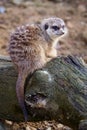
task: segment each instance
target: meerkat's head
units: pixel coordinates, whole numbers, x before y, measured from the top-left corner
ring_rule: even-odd
[[[48,36],[53,40],[57,39],[55,38],[60,38],[60,37],[65,35],[67,33],[67,29],[65,24],[63,20],[61,18],[53,17],[52,18],[44,19],[41,23],[41,27],[43,31],[45,31]]]

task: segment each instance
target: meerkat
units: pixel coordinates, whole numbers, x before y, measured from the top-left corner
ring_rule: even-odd
[[[66,27],[64,22],[62,19],[55,17],[51,17],[53,18],[49,18],[42,20],[40,24],[32,24],[30,25],[28,24],[17,28],[11,35],[9,43],[9,53],[13,63],[16,65],[18,72],[18,77],[16,85],[16,92],[18,100],[19,103],[24,115],[25,121],[29,120],[28,119],[28,116],[25,103],[24,91],[24,87],[25,81],[28,75],[33,73],[36,70],[43,67],[47,62],[53,58],[57,57],[57,54],[56,45],[60,37],[61,38],[64,34],[65,36],[66,31]]]

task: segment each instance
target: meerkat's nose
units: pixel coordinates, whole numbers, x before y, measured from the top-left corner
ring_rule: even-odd
[[[64,34],[64,32],[61,33]]]
[[[65,33],[64,29],[61,28],[60,31],[61,31],[61,35],[63,35]]]

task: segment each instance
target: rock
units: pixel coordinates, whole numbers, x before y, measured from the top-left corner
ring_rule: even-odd
[[[69,21],[67,23],[67,27],[72,29],[73,28],[73,24]]]
[[[12,0],[12,4],[13,3],[17,5],[20,5],[23,1],[24,0]]]
[[[25,7],[34,6],[35,3],[32,1],[25,1],[23,4]]]
[[[64,19],[65,22],[67,22],[72,19],[71,16],[66,16]]]
[[[87,120],[82,120],[79,126],[79,130],[87,130]]]
[[[57,127],[59,130],[62,130],[63,126],[62,124],[58,124]]]
[[[29,126],[28,127],[27,125],[26,130],[31,130]]]
[[[52,130],[51,127],[48,127],[47,130]]]
[[[6,49],[6,45],[2,45],[1,47],[2,49]]]
[[[1,14],[5,13],[6,9],[5,7],[1,6],[0,7],[0,12]]]
[[[86,6],[81,4],[82,5],[79,5],[77,9],[79,13],[80,12],[81,13],[86,12]]]
[[[12,127],[10,128],[13,130],[21,130],[18,128],[20,128],[18,123],[13,123]]]
[[[66,126],[65,126],[62,124],[58,124],[57,126],[58,130],[72,130],[70,127]]]
[[[26,130],[38,130],[36,128],[29,126],[28,127],[27,125]]]
[[[0,122],[0,130],[6,130],[4,125]]]
[[[64,125],[63,130],[72,130],[70,127],[66,126],[65,127]]]
[[[5,120],[5,123],[9,125],[12,125],[13,122],[8,120]]]

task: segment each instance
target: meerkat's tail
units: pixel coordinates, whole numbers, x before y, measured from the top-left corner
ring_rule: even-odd
[[[24,86],[26,79],[27,75],[23,72],[22,72],[18,74],[18,77],[16,85],[16,92],[18,100],[19,103],[24,115],[25,121],[26,123],[28,119],[28,115],[25,103],[25,102],[24,98],[25,100],[24,93]]]

